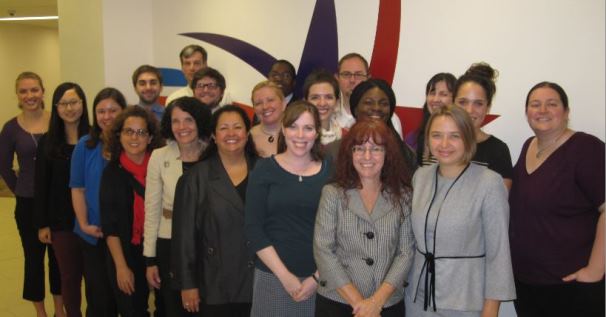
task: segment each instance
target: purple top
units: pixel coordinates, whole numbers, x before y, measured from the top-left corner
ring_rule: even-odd
[[[604,203],[605,193],[604,175],[605,171],[605,143],[587,133],[577,132],[547,158],[533,173],[528,174],[526,168],[526,154],[532,137],[526,141],[513,171],[513,183],[509,197],[511,214],[510,223],[510,241],[515,278],[528,284],[543,285],[564,283],[561,279],[587,265],[595,237],[597,221],[599,217],[598,208]]]
[[[17,196],[22,197],[34,197],[34,182],[35,160],[38,140],[43,134],[31,134],[22,128],[17,121],[17,117],[6,122],[0,134],[0,174],[5,181],[10,190]],[[18,174],[13,168],[13,159],[16,152],[19,169]]]

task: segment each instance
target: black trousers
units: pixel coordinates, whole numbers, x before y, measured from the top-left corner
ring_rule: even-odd
[[[107,263],[108,271],[112,281],[110,281],[117,304],[118,311],[122,317],[145,317],[150,316],[148,309],[148,301],[150,293],[147,281],[145,275],[146,268],[143,253],[143,249],[142,245],[131,245],[129,251],[123,249],[125,259],[129,268],[132,272],[134,276],[135,291],[132,295],[128,295],[120,290],[117,283],[115,264],[108,250]]]
[[[180,291],[173,288],[170,271],[171,247],[170,249],[171,239],[166,239],[158,238],[156,244],[156,258],[161,281],[161,286],[160,291],[156,290],[156,296],[161,297],[163,302],[163,307],[165,311],[165,316],[169,317],[190,316],[195,316],[188,312],[183,308]],[[157,309],[161,309],[157,305]],[[154,317],[158,317],[157,313]]]
[[[316,297],[315,313],[315,317],[353,317],[353,309],[350,305],[337,302],[317,294]],[[405,317],[405,310],[404,301],[402,300],[396,304],[389,307],[385,308],[381,311],[381,317]]]
[[[92,245],[80,238],[79,238],[83,259],[83,270],[85,282],[85,287],[87,302],[86,317],[117,317],[116,304],[110,284],[110,276],[108,275],[106,263],[107,252],[107,247],[104,239],[99,239],[97,245]]]
[[[48,250],[49,276],[50,290],[53,295],[61,295],[60,275],[53,249],[48,245],[41,243],[38,238],[38,231],[34,226],[33,222],[34,204],[34,198],[20,197],[16,196],[15,218],[23,249],[24,257],[24,275],[23,298],[30,301],[43,301],[45,297],[45,280],[44,257]]]
[[[531,285],[515,280],[517,296],[514,304],[518,317],[538,317],[547,316],[551,317],[566,316],[601,317],[605,316],[605,297],[604,280],[596,283],[573,283],[553,285]]]

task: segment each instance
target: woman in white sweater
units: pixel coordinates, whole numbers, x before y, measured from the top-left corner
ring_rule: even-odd
[[[167,145],[154,151],[151,156],[148,166],[146,182],[144,234],[144,249],[143,253],[147,262],[146,277],[149,284],[160,291],[164,300],[167,316],[173,316],[182,315],[184,311],[181,304],[180,293],[171,289],[169,272],[170,254],[170,241],[172,234],[172,213],[175,190],[178,179],[186,170],[198,162],[201,153],[206,147],[210,133],[210,125],[211,111],[196,99],[192,97],[182,97],[170,102],[161,121],[161,132],[167,140]]]

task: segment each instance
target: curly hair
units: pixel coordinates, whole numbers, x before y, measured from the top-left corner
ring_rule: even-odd
[[[103,134],[104,142],[104,153],[109,154],[109,159],[112,161],[118,160],[123,149],[123,147],[120,141],[120,136],[126,120],[131,117],[137,117],[141,118],[145,121],[151,142],[147,146],[147,151],[150,152],[164,145],[164,141],[160,133],[160,129],[157,120],[151,112],[139,106],[130,106],[120,113],[113,122],[111,128]]]
[[[298,100],[289,105],[284,112],[281,125],[284,128],[291,126],[303,113],[307,112],[311,114],[314,122],[316,133],[316,139],[314,140],[314,144],[310,151],[311,156],[314,161],[320,161],[324,158],[322,146],[320,141],[321,135],[321,123],[318,110],[315,106],[308,102],[303,100]],[[287,147],[284,134],[281,128],[278,138],[278,148],[277,153],[282,153],[286,151]]]
[[[488,64],[484,62],[472,64],[466,72],[457,79],[454,89],[454,99],[458,94],[459,90],[466,82],[472,82],[481,86],[486,96],[487,102],[487,106],[491,107],[493,98],[496,93],[496,88],[495,81],[499,74],[499,72]]]
[[[344,190],[353,189],[362,189],[361,181],[353,163],[353,147],[357,145],[361,145],[371,140],[376,144],[384,147],[385,151],[385,155],[384,164],[381,170],[380,179],[382,186],[382,192],[389,194],[391,203],[402,206],[403,197],[405,202],[409,200],[412,190],[411,179],[412,171],[409,170],[400,150],[395,136],[384,122],[380,120],[371,119],[367,119],[356,122],[342,140],[339,149],[339,159],[336,164],[335,183]]]
[[[172,113],[175,107],[189,114],[195,120],[198,136],[198,138],[202,140],[209,140],[212,131],[210,127],[211,123],[211,110],[205,105],[197,99],[193,97],[180,97],[170,102],[166,108],[160,124],[161,133],[164,138],[174,140],[175,138],[172,129]]]

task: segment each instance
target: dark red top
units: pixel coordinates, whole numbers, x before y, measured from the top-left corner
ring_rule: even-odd
[[[515,278],[529,284],[563,284],[561,278],[578,270],[587,265],[595,237],[597,221],[599,216],[598,208],[604,203],[605,193],[604,177],[605,173],[605,143],[587,133],[577,132],[551,154],[543,164],[531,174],[526,173],[526,154],[532,137],[526,141],[514,169],[512,186],[509,198],[511,211],[510,228],[510,244]]]

